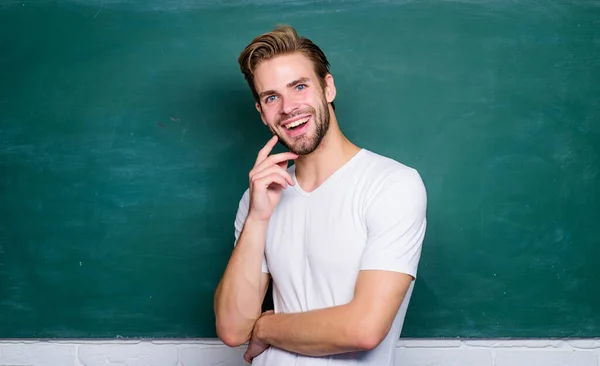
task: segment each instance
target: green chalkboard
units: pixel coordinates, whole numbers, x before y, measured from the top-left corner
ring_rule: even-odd
[[[106,338],[125,337],[215,337],[212,295],[232,249],[235,212],[256,153],[270,136],[253,107],[253,99],[237,66],[237,56],[252,38],[279,23],[289,23],[319,44],[329,56],[338,91],[336,110],[344,133],[359,145],[418,168],[429,191],[429,224],[418,279],[402,336],[407,337],[595,337],[600,335],[600,13],[598,1],[324,1],[304,0],[158,1],[0,1],[0,337]]]

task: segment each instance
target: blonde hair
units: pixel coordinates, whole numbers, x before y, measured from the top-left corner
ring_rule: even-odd
[[[294,28],[288,25],[278,25],[270,32],[262,34],[253,39],[251,43],[243,50],[238,59],[241,70],[251,90],[255,100],[259,103],[259,98],[254,83],[254,72],[258,66],[263,61],[268,60],[276,56],[298,52],[302,53],[312,61],[316,75],[318,76],[322,88],[325,87],[325,76],[330,73],[330,64],[322,50],[308,38],[299,36]],[[332,102],[332,107],[335,108]]]

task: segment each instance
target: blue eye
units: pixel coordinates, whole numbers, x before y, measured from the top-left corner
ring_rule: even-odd
[[[298,90],[300,90],[304,89],[305,85],[303,84],[299,84],[297,87]]]
[[[270,96],[266,98],[266,101],[267,103],[273,101],[275,97],[276,96]]]

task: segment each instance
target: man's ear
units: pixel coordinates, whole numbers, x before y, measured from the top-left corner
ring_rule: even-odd
[[[328,103],[332,103],[335,99],[336,95],[336,88],[334,82],[333,76],[331,74],[327,74],[325,77],[325,97]]]
[[[255,108],[256,108],[261,117],[261,119],[266,126],[266,122],[264,116],[262,112],[262,109],[259,102],[256,102],[255,104]]]

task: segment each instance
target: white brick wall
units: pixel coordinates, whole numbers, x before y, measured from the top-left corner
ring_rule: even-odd
[[[0,341],[0,366],[248,366],[242,359],[245,347],[229,348],[216,340],[188,340],[158,341],[126,340],[104,341],[22,341]],[[396,360],[396,366],[600,366],[600,339],[564,340],[445,340],[407,339],[399,341]]]

